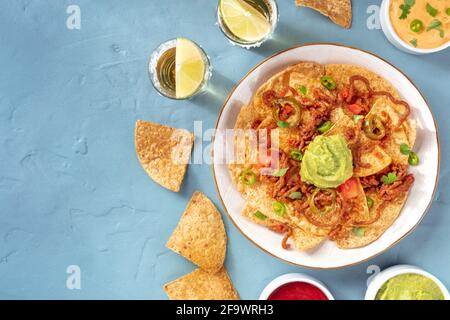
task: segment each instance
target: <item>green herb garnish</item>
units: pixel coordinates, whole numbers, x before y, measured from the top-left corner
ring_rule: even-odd
[[[428,2],[426,6],[426,11],[433,17],[434,17],[438,14],[438,10],[430,5]]]
[[[369,209],[371,209],[374,205],[374,201],[371,197],[367,196],[366,195],[367,204]]]
[[[263,221],[267,219],[267,216],[266,216],[262,213],[260,211],[256,211],[254,215],[255,215],[256,219],[257,217],[258,219]]]
[[[415,47],[417,47],[418,43],[417,39],[415,38],[411,40],[410,43]]]
[[[357,123],[365,117],[362,115],[354,115],[353,118],[353,122],[356,123]]]
[[[406,143],[401,143],[400,146],[400,152],[404,155],[408,155],[412,152],[411,151],[409,147]]]
[[[279,169],[272,173],[271,175],[275,177],[283,177],[286,173],[288,170],[288,168],[282,168],[280,169]]]
[[[352,229],[352,233],[356,236],[359,237],[363,237],[365,234],[365,228],[363,227],[355,227]]]
[[[307,90],[306,86],[302,85],[300,85],[299,87],[298,85],[298,90],[302,95],[306,96],[307,94]]]
[[[410,13],[411,9],[415,4],[415,0],[404,0],[404,3],[399,6],[402,12],[399,18],[400,19],[406,19],[407,17]]]
[[[385,185],[389,185],[397,181],[397,177],[395,173],[394,172],[390,172],[386,175],[383,175],[381,178],[381,180]]]
[[[448,16],[450,16],[450,7],[445,10],[447,11],[445,11]]]
[[[428,26],[426,30],[427,32],[436,29],[434,30],[438,30],[439,32],[440,37],[443,38],[445,33],[444,34],[444,30],[442,28],[442,22],[437,19],[434,19]]]
[[[287,122],[283,121],[278,121],[277,123],[278,127],[283,128],[288,128],[289,126],[289,124]]]
[[[297,200],[302,199],[303,196],[301,192],[292,192],[289,196],[289,198],[293,200]]]
[[[419,159],[418,155],[414,152],[411,151],[408,158],[408,163],[413,166],[417,166],[419,163]]]

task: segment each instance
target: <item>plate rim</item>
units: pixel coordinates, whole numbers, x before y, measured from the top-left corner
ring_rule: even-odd
[[[436,194],[440,172],[440,166],[441,152],[438,127],[435,116],[426,98],[409,76],[393,64],[385,59],[369,51],[351,46],[329,42],[312,42],[298,45],[281,50],[272,54],[255,65],[235,84],[228,94],[222,105],[216,121],[215,128],[216,132],[225,107],[233,94],[242,82],[260,66],[273,58],[286,52],[300,48],[321,45],[326,45],[333,46],[355,50],[372,56],[382,61],[395,69],[399,72],[410,82],[420,95],[424,101],[432,117],[435,130],[435,134],[437,146],[437,169],[434,187],[430,200],[417,223],[409,230],[398,239],[382,250],[366,258],[352,263],[339,266],[327,267],[321,267],[304,265],[291,261],[285,259],[269,251],[262,247],[251,238],[241,229],[228,211],[220,193],[215,172],[214,156],[215,142],[215,135],[213,136],[211,154],[212,160],[211,167],[215,188],[223,209],[235,227],[244,237],[261,250],[273,257],[290,264],[301,267],[316,270],[335,270],[350,267],[370,260],[384,253],[396,245],[402,240],[412,233],[422,221],[430,209]]]

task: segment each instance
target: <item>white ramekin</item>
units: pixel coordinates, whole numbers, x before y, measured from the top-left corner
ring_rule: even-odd
[[[404,41],[398,36],[393,27],[390,18],[389,10],[390,6],[391,0],[383,0],[380,10],[380,21],[382,29],[384,33],[387,38],[394,46],[403,51],[408,53],[417,55],[433,53],[439,51],[444,50],[450,46],[450,41],[438,47],[429,49],[425,49],[417,48],[413,47]]]
[[[371,279],[366,292],[365,300],[375,300],[376,295],[379,290],[384,283],[390,279],[398,275],[402,274],[406,274],[410,273],[422,275],[434,281],[438,286],[444,295],[445,300],[450,300],[450,295],[447,289],[441,281],[431,274],[418,267],[409,265],[397,265],[388,268],[379,273]]]
[[[308,283],[315,286],[319,289],[326,295],[329,300],[334,300],[334,298],[330,292],[325,286],[322,282],[310,276],[305,274],[295,273],[288,273],[290,274],[285,274],[278,277],[271,281],[264,289],[260,295],[259,300],[267,300],[271,293],[281,286],[288,283],[295,282],[301,282]]]

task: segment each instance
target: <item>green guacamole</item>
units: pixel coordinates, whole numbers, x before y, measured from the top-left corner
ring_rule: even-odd
[[[302,161],[301,170],[301,176],[302,180],[315,186],[321,188],[335,188],[351,177],[353,173],[352,154],[348,147],[344,138],[339,135],[333,135],[331,136],[317,136],[309,145],[306,150]]]
[[[422,275],[409,273],[411,274],[401,274],[390,279],[382,285],[376,296],[375,300],[444,300],[444,295],[436,283],[432,280]]]

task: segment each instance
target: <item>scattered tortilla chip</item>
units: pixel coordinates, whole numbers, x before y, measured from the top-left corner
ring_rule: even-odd
[[[217,272],[223,265],[226,253],[226,246],[227,238],[223,222],[219,212],[211,201],[202,192],[195,192],[187,206],[176,228],[165,246],[188,259],[200,267],[210,272]]]
[[[214,274],[207,272],[201,269],[198,269],[165,285],[164,289],[170,300],[239,300],[238,294],[234,288],[228,275],[225,269],[223,267],[220,271]]]
[[[318,11],[324,15],[330,18],[333,22],[342,27],[347,29],[351,27],[352,19],[352,4],[351,0],[296,0],[296,5],[301,6],[308,7]]]
[[[194,141],[194,135],[188,131],[174,128],[155,123],[137,120],[135,130],[135,145],[138,158],[142,166],[149,176],[157,183],[166,188],[175,192],[179,192],[184,177]]]

